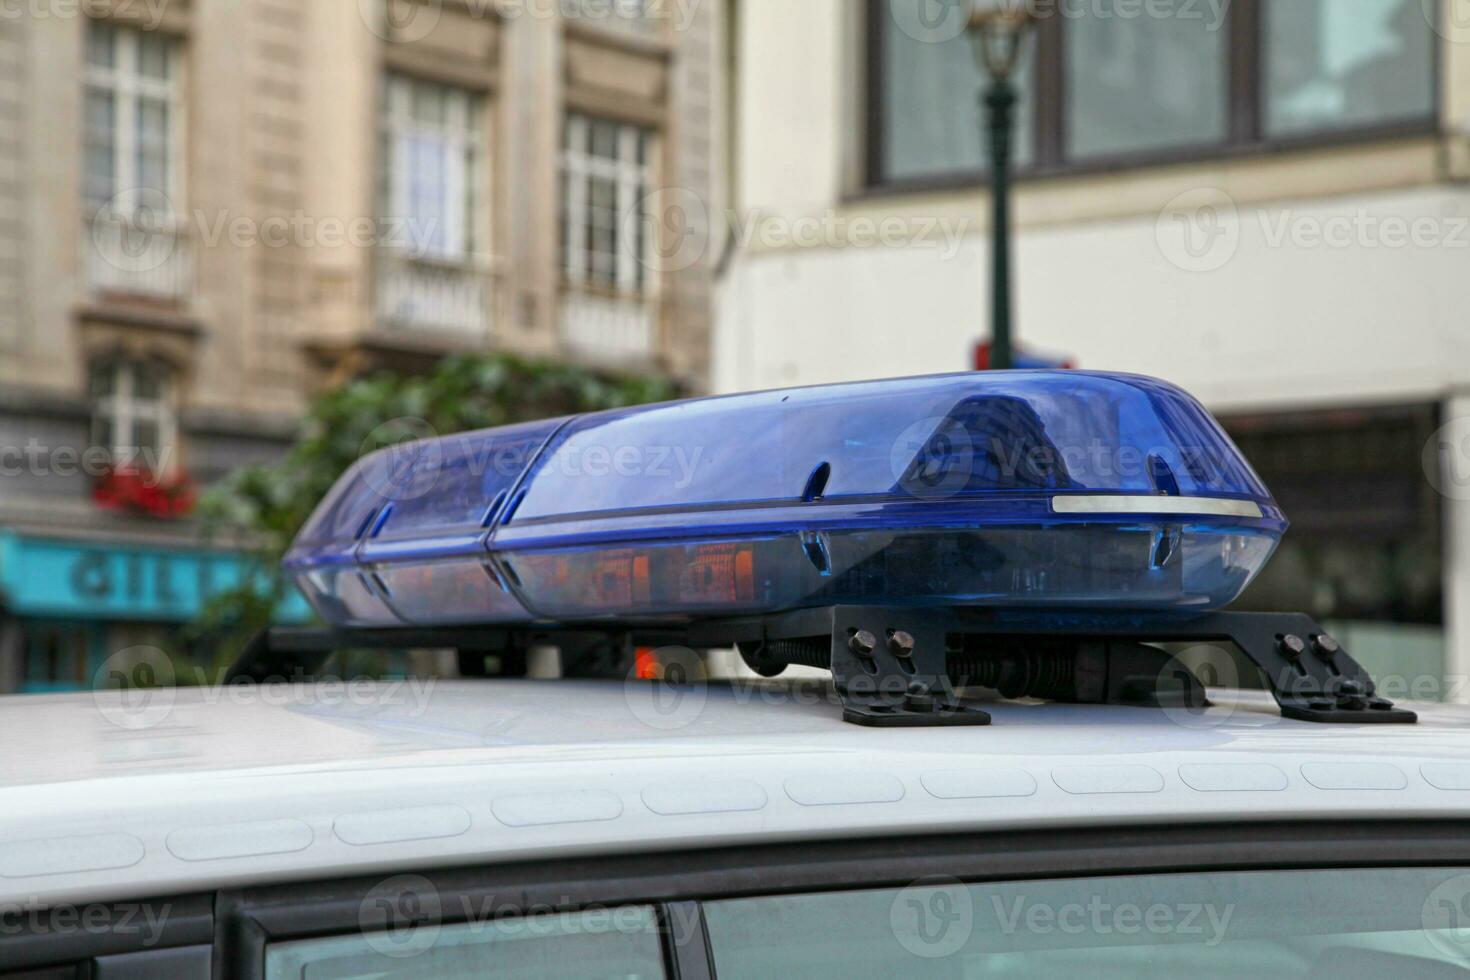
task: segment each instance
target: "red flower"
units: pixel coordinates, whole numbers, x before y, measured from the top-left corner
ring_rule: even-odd
[[[93,500],[102,509],[140,514],[162,519],[180,519],[192,512],[197,502],[197,491],[192,481],[186,474],[178,473],[162,478],[132,466],[111,467],[99,477],[93,489]]]

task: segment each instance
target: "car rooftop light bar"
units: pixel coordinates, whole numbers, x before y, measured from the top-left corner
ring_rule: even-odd
[[[764,392],[626,409],[453,436],[394,447],[365,458],[344,475],[303,529],[284,565],[327,622],[346,628],[427,627],[662,618],[677,622],[843,605],[990,608],[1011,614],[1103,610],[1188,615],[1219,609],[1235,599],[1267,562],[1288,525],[1280,509],[1218,424],[1193,398],[1167,383],[1137,376],[1039,371],[968,374]]]

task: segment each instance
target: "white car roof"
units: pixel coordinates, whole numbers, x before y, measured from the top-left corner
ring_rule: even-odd
[[[422,681],[274,686],[0,698],[0,904],[122,900],[242,885],[546,857],[879,835],[1213,821],[1464,817],[1470,814],[1470,709],[1422,705],[1419,725],[1329,726],[1284,720],[1265,694],[1212,695],[1217,705],[1201,715],[1119,706],[995,703],[991,727],[873,729],[847,725],[813,687],[716,685],[683,690],[595,681]]]

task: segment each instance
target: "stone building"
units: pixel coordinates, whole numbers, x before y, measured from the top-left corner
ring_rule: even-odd
[[[419,370],[449,352],[507,350],[615,369],[670,372],[694,389],[705,386],[711,314],[709,257],[676,262],[652,204],[673,187],[713,200],[719,163],[719,0],[31,0],[0,9],[0,628],[0,690],[85,686],[110,651],[158,639],[193,616],[210,593],[242,574],[238,557],[202,542],[194,522],[119,509],[115,498],[136,486],[206,485],[234,466],[279,455],[313,391],[371,369]]]

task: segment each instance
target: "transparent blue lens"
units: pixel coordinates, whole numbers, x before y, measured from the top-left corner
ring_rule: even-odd
[[[286,563],[327,619],[350,625],[490,623],[553,619],[721,615],[837,603],[927,604],[1203,612],[1230,603],[1266,563],[1287,526],[1279,508],[1220,427],[1192,397],[1163,382],[1131,376],[1042,371],[960,375],[768,392],[637,408],[414,443],[369,456],[348,472],[307,524]]]

